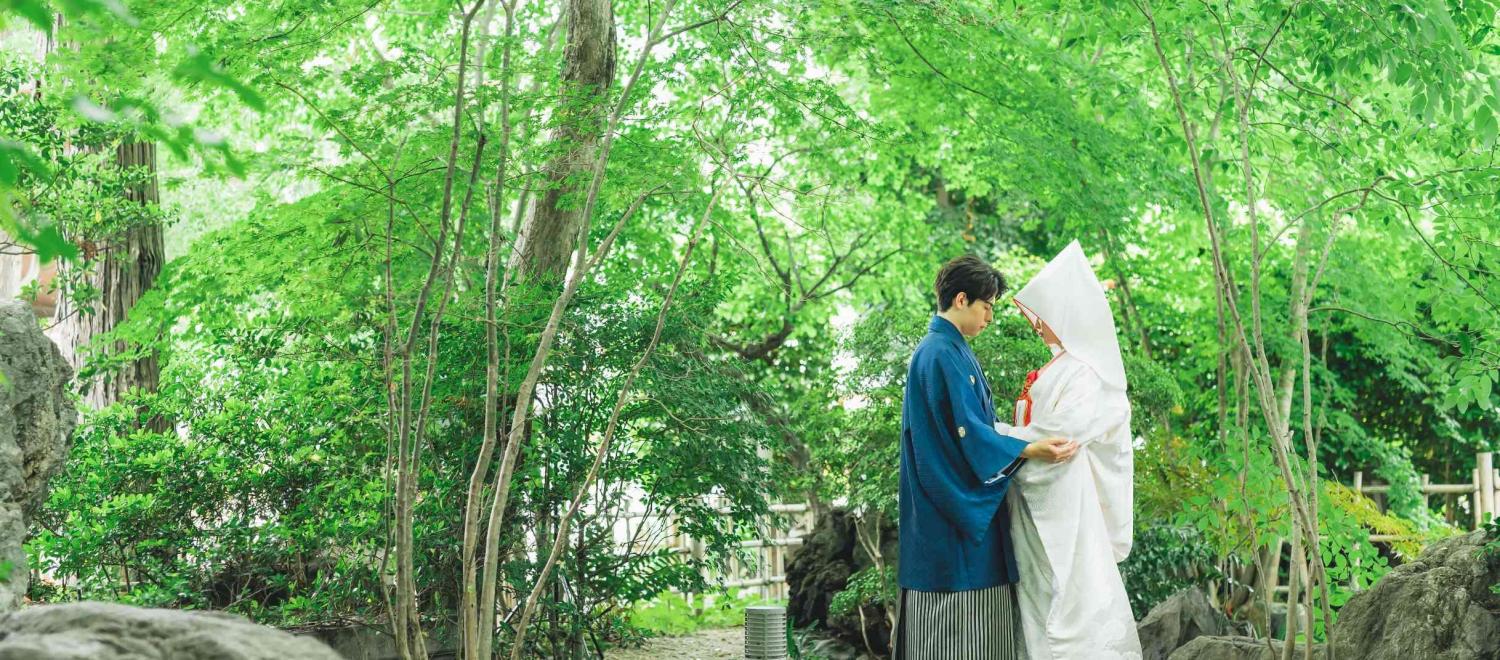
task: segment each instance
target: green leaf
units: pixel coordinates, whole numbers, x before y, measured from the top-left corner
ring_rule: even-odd
[[[1412,116],[1420,119],[1424,117],[1428,102],[1427,94],[1424,92],[1416,95],[1412,100],[1410,108],[1410,113]]]
[[[20,243],[31,247],[42,265],[59,258],[69,261],[76,259],[79,253],[78,248],[65,239],[56,225],[49,223],[34,227],[17,218],[3,218],[0,225]]]
[[[1487,148],[1495,143],[1497,135],[1497,121],[1495,113],[1489,106],[1479,106],[1475,120],[1475,130],[1480,143]]]
[[[223,72],[207,53],[194,50],[191,55],[177,66],[173,73],[175,77],[183,80],[199,82],[226,89],[234,93],[245,104],[258,112],[264,112],[266,108],[264,100],[255,90]]]
[[[52,8],[45,0],[0,0],[0,15],[11,13],[17,14],[50,36],[52,30],[52,24],[54,16]]]
[[[30,148],[24,144],[8,140],[0,139],[0,186],[13,187],[19,182],[19,173],[23,170],[28,171],[39,178],[44,180],[51,179],[51,173],[45,162],[31,152]]]
[[[1394,70],[1392,76],[1392,81],[1399,85],[1404,85],[1414,76],[1414,69],[1409,62],[1403,61]]]
[[[135,17],[131,15],[125,5],[119,0],[60,0],[64,14],[72,16],[106,13],[114,16],[131,27],[136,27],[140,23]]]

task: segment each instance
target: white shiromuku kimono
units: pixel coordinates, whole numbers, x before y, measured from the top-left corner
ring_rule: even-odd
[[[1073,242],[1016,295],[1016,302],[1029,319],[1045,321],[1061,343],[1052,362],[1028,378],[1027,389],[1018,403],[1015,424],[996,423],[998,432],[1031,441],[1060,436],[1082,445],[1072,460],[1059,464],[1030,460],[1016,472],[1007,501],[1011,509],[1012,541],[1020,573],[1018,588],[1022,626],[1029,655],[1033,659],[1140,659],[1142,652],[1128,598],[1117,566],[1131,551],[1133,528],[1133,453],[1125,378],[1111,313],[1102,288],[1077,243]]]

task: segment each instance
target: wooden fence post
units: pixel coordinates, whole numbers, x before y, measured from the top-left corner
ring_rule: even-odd
[[[1358,591],[1358,570],[1361,564],[1361,559],[1359,555],[1354,556],[1354,564],[1355,570],[1350,573],[1350,587],[1352,591]],[[1353,477],[1353,489],[1357,497],[1363,497],[1363,471],[1355,471]]]
[[[1485,514],[1494,517],[1496,508],[1493,454],[1489,452],[1479,452],[1476,457],[1477,475],[1476,485],[1480,494],[1481,511],[1476,530],[1484,521]]]
[[[1483,505],[1483,497],[1479,486],[1480,480],[1479,471],[1477,467],[1471,471],[1471,478],[1474,485],[1474,490],[1471,498],[1474,522],[1474,528],[1478,529],[1482,523]]]
[[[1500,508],[1500,466],[1491,471],[1492,497],[1492,501],[1495,507],[1491,509],[1492,517],[1500,518],[1500,512],[1495,511],[1495,508]]]

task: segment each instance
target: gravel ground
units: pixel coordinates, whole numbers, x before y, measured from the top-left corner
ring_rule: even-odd
[[[743,658],[743,627],[701,630],[686,636],[676,637],[662,637],[650,639],[641,648],[623,648],[607,650],[604,657],[609,660],[713,659]]]
[[[608,660],[656,660],[660,659],[683,660],[722,660],[743,658],[743,627],[701,630],[685,636],[652,638],[639,648],[619,648],[606,651],[604,657]],[[877,660],[873,657],[828,637],[798,637],[805,657],[833,660]]]

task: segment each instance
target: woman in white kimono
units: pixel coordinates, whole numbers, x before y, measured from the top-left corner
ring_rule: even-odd
[[[1020,572],[1018,587],[1022,625],[1031,659],[1142,658],[1134,620],[1117,563],[1125,559],[1132,546],[1133,459],[1125,375],[1112,315],[1102,287],[1075,240],[1014,296],[1017,305],[1054,352],[1054,358],[1041,369],[1031,372],[1016,409],[1015,424],[996,423],[998,432],[1031,441],[1051,437],[1075,439],[1082,447],[1072,460],[1055,464],[1031,461],[1017,471],[1006,501],[1011,508],[1012,541]]]

